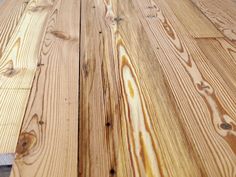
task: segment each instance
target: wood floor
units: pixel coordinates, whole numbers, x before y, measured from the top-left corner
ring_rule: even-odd
[[[88,177],[236,177],[236,0],[61,0],[0,0],[0,177]]]

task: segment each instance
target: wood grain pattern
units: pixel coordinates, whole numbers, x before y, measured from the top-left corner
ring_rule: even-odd
[[[129,153],[132,149],[131,147],[137,147],[136,153],[135,150],[131,155],[135,154],[137,158],[132,160],[132,162],[140,171],[138,172],[131,168],[133,172],[133,176],[159,176],[158,173],[162,176],[198,176],[205,175],[202,165],[195,152],[192,150],[194,147],[186,136],[181,120],[180,114],[176,109],[173,98],[169,91],[170,87],[166,80],[166,78],[160,64],[157,59],[150,43],[143,27],[138,18],[135,10],[129,10],[133,6],[132,2],[119,3],[118,9],[119,14],[123,19],[119,24],[118,29],[123,41],[123,46],[126,50],[125,55],[129,55],[129,60],[132,61],[132,67],[136,72],[136,82],[139,86],[139,88],[135,95],[139,95],[145,99],[142,99],[142,106],[145,111],[145,118],[146,122],[151,121],[152,129],[147,129],[147,131],[154,130],[151,137],[157,140],[158,144],[155,148],[155,153],[152,154],[153,158],[158,158],[158,164],[147,165],[145,162],[151,156],[145,155],[141,161],[139,158],[139,153],[142,154],[143,148],[144,146],[147,151],[153,152],[150,146],[135,144],[132,143],[132,133],[129,134],[129,138],[124,138],[124,144],[130,141],[130,147],[126,149]],[[143,125],[138,115],[143,115],[139,113],[134,114],[140,110],[133,100],[132,102],[125,99],[124,104],[129,106],[133,111],[132,117],[128,115],[126,119],[130,117],[129,121],[122,124],[123,129],[122,132],[132,132],[134,126],[133,121],[137,121],[139,126]],[[128,156],[126,162],[124,166],[128,166],[129,162]],[[162,55],[163,60],[166,60],[166,56]],[[159,46],[155,46],[156,49],[160,50]],[[123,136],[128,137],[125,133]],[[120,52],[121,56],[124,52]],[[132,84],[134,88],[136,84]],[[134,21],[137,23],[130,23]],[[181,158],[183,155],[185,158]],[[180,168],[182,166],[185,168]]]
[[[5,14],[0,14],[0,154],[0,166],[10,159],[2,159],[3,155],[16,153],[11,177],[113,177],[232,177],[236,176],[236,76],[235,14],[233,1],[187,0],[174,1],[168,0],[43,0],[18,1],[10,0],[1,4],[0,9]],[[21,131],[16,148],[16,140],[21,127]]]
[[[221,38],[219,39],[198,39],[197,42],[198,45],[204,53],[206,55],[207,59],[208,65],[212,65],[218,72],[218,73],[224,77],[225,82],[227,85],[232,91],[235,95],[236,91],[235,89],[236,87],[236,73],[235,69],[236,65],[236,47],[229,41]]]
[[[49,176],[62,177],[68,176],[73,177],[77,176],[78,122],[78,98],[79,64],[78,41],[79,43],[79,12],[80,2],[75,0],[65,1],[58,0],[53,2],[51,11],[46,24],[46,32],[42,42],[36,75],[34,81],[26,111],[25,117],[21,131],[16,151],[16,158],[11,175],[11,177],[24,177],[28,176],[43,177]],[[68,11],[71,13],[66,13]]]
[[[217,0],[213,1],[209,0],[191,0],[215,25],[224,35],[232,41],[235,42],[236,40],[236,13],[235,9],[236,7],[236,3],[231,0],[223,0],[225,1]]]
[[[153,52],[151,48],[160,48],[166,40],[166,37],[158,38],[162,41],[161,45],[150,43],[146,40],[144,33],[148,25],[139,23],[141,21],[146,18],[160,17],[161,14],[146,14],[138,19],[135,10],[131,10],[134,4],[127,2],[119,3],[112,1],[105,1],[105,8],[103,3],[91,1],[82,2],[82,15],[81,72],[80,91],[81,95],[80,128],[80,176],[105,176],[109,175],[126,176],[195,176],[210,175],[212,167],[218,169],[214,162],[214,156],[216,155],[211,153],[211,147],[208,147],[207,140],[211,141],[211,138],[205,140],[204,134],[199,126],[199,120],[195,120],[194,116],[195,112],[190,109],[187,113],[193,118],[189,123],[185,113],[177,110],[180,103],[172,106],[172,93],[164,92],[166,88],[173,89],[175,84],[179,85],[175,73],[171,72],[172,68],[168,68],[169,72],[163,65],[163,61],[167,68],[169,64],[165,63],[169,57],[161,50],[156,50]],[[152,82],[173,77],[176,78],[175,83],[168,81],[162,87]],[[155,70],[148,71],[147,66],[150,67],[157,68],[163,67],[164,73],[160,71],[155,73],[155,79],[152,75]],[[203,161],[205,153],[200,150],[204,149],[210,158],[207,163]],[[183,128],[187,126],[199,128],[192,133],[190,128]],[[185,120],[172,120],[179,116],[185,117]],[[199,141],[206,142],[202,145],[197,143],[198,137],[195,136],[201,136]],[[180,158],[179,154],[184,154],[185,159],[180,162]],[[146,5],[142,4],[145,9],[150,9],[151,4]],[[199,77],[199,71],[195,65],[194,71]],[[176,137],[171,138],[172,133],[175,129]],[[185,166],[187,169],[180,170],[178,166]],[[179,144],[176,148],[172,147],[171,143]],[[162,18],[166,23],[165,27],[168,29],[168,21]],[[167,143],[164,135],[168,135],[169,142]],[[156,41],[154,35],[148,39]],[[109,149],[115,145],[119,147],[112,150]],[[167,78],[160,77],[168,72]],[[165,102],[158,103],[157,97]],[[167,53],[173,53],[169,46]],[[183,94],[180,88],[176,88],[178,92]],[[165,109],[163,105],[169,108],[170,113]],[[227,154],[232,152],[228,146]],[[110,28],[110,32],[104,24],[104,22]],[[183,103],[191,106],[187,100]],[[160,114],[158,121],[154,119]],[[159,96],[155,91],[165,96]],[[234,158],[227,157],[233,162]],[[170,33],[164,31],[165,36]],[[160,124],[166,126],[165,130]],[[213,165],[209,168],[206,164]],[[104,8],[106,11],[104,19]],[[145,63],[150,63],[147,65],[145,69]],[[182,144],[177,141],[181,139]],[[195,76],[195,80],[200,79]],[[115,104],[119,101],[119,106]],[[196,118],[201,116],[195,115]],[[215,176],[218,172],[213,173]],[[110,44],[110,48],[106,47]],[[157,56],[154,52],[158,52]],[[198,91],[194,93],[198,95]],[[143,50],[136,50],[144,48]],[[194,159],[195,163],[191,160]]]
[[[165,0],[161,2],[166,2],[176,16],[188,31],[192,36],[197,38],[214,37],[223,37],[223,36],[211,22],[211,21],[206,18],[201,12],[198,8],[196,8],[194,4],[189,0],[174,1],[172,0]]]
[[[27,3],[26,1],[21,0],[16,2],[15,0],[7,0],[9,1],[5,1],[1,2],[3,3],[0,7],[1,14],[0,17],[0,39],[0,57],[1,57],[17,25],[26,7]]]
[[[172,80],[168,80],[178,106],[186,125],[186,131],[189,131],[188,135],[192,140],[201,159],[203,159],[204,169],[208,176],[234,176],[235,172],[235,134],[234,130],[235,122],[235,112],[231,110],[231,105],[235,108],[234,96],[230,99],[230,95],[224,87],[222,88],[223,94],[216,94],[214,90],[219,82],[210,82],[205,79],[206,75],[203,75],[203,71],[201,71],[195,61],[203,61],[204,57],[205,57],[197,47],[194,41],[185,31],[172,12],[167,6],[163,5],[157,1],[152,1],[151,2],[145,1],[133,2],[135,7],[139,12],[139,16],[149,36],[150,41],[152,41],[153,49],[156,49],[156,46],[160,46],[168,60],[164,60],[162,56],[158,56],[160,63],[166,72],[165,74]],[[150,12],[156,14],[156,18],[149,18],[150,11],[147,7],[151,6],[157,10]],[[226,97],[227,103],[222,106],[222,97]],[[173,72],[177,80],[174,79],[174,77],[170,77],[172,72]],[[192,129],[189,127],[198,127],[199,130]],[[215,159],[219,159],[217,163],[215,163]],[[180,84],[179,91],[177,83]],[[209,72],[207,76],[212,76]],[[184,99],[186,99],[186,102],[184,106]],[[228,161],[227,166],[224,162]],[[220,149],[223,145],[224,149]],[[197,133],[194,131],[200,131]]]
[[[17,26],[2,55],[0,62],[0,66],[1,80],[0,84],[1,102],[1,133],[1,140],[0,153],[14,153],[16,148],[17,140],[21,126],[30,91],[31,86],[34,76],[35,71],[37,67],[38,53],[38,49],[40,45],[40,41],[43,30],[45,20],[47,16],[48,12],[47,8],[40,9],[34,12],[34,10],[40,2],[32,0],[27,6],[27,9],[24,13]],[[37,30],[34,29],[35,26],[39,26]],[[15,109],[12,112],[12,106]]]
[[[79,140],[79,172],[81,177],[104,176],[115,175],[117,171],[116,168],[117,157],[115,152],[117,151],[119,141],[117,128],[121,114],[119,109],[120,95],[119,91],[117,88],[117,67],[115,58],[116,58],[114,42],[114,33],[109,30],[115,28],[116,28],[115,13],[116,13],[109,1],[104,1],[82,0],[81,25],[81,40],[80,57],[81,61],[80,66],[80,117]]]

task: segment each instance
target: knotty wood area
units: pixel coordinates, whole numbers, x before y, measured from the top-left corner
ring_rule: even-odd
[[[10,29],[15,27],[14,31],[10,35],[9,31],[5,32],[7,39],[1,39],[2,43],[1,48],[2,53],[0,62],[1,70],[1,83],[0,87],[1,99],[1,117],[0,122],[2,132],[0,136],[1,141],[0,152],[3,153],[14,153],[17,142],[18,136],[20,129],[27,102],[28,97],[30,92],[30,88],[34,77],[34,73],[37,66],[37,49],[40,45],[39,46],[39,42],[42,36],[41,34],[43,29],[44,23],[47,16],[47,10],[43,10],[39,11],[35,10],[35,1],[28,2],[27,8],[19,20],[12,20],[8,19],[1,24],[3,24],[3,28],[10,27]],[[21,14],[16,10],[16,15],[11,17],[17,17]],[[17,7],[22,9],[22,3]],[[6,26],[9,22],[14,24]],[[37,30],[34,29],[34,26],[38,26]],[[15,111],[11,111],[13,107]],[[31,13],[34,11],[36,13]],[[5,37],[4,35],[1,36]]]
[[[220,29],[190,1],[182,1],[177,3],[170,1],[162,0],[116,1],[118,0],[91,1],[82,1],[81,25],[82,29],[81,34],[80,95],[80,128],[79,145],[80,149],[79,170],[81,176],[197,176],[235,176],[236,172],[235,143],[235,98],[236,94],[234,70],[235,60],[235,45],[224,36]],[[216,48],[213,42],[218,42]],[[218,56],[218,49],[222,54]],[[228,61],[221,64],[224,60]]]
[[[177,1],[163,0],[4,0],[0,5],[0,176],[23,177],[106,177],[110,176],[129,177],[236,177],[236,172],[236,59],[235,16],[236,2],[232,0],[181,0]],[[15,159],[11,170],[10,165],[13,157]]]
[[[79,71],[79,45],[80,1],[69,1],[32,0],[19,2],[19,6],[14,6],[15,14],[2,19],[2,23],[3,29],[8,28],[14,31],[6,30],[1,32],[5,38],[1,39],[1,49],[2,53],[1,62],[1,89],[3,90],[1,96],[1,138],[0,154],[15,153],[15,162],[10,176],[72,176],[77,176],[78,126],[78,93]],[[0,7],[5,10],[10,2],[6,2]],[[18,133],[21,127],[21,134]]]

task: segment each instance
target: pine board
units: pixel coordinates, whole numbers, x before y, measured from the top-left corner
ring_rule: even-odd
[[[236,65],[236,46],[234,46],[230,41],[220,38],[222,39],[198,39],[197,42],[198,45],[207,57],[207,60],[208,64],[213,66],[218,73],[224,77],[225,82],[230,89],[236,94],[236,89],[235,91],[236,85],[236,73],[235,69]]]
[[[127,85],[129,86],[123,96],[124,102],[127,106],[125,110],[126,114],[125,118],[126,122],[122,124],[122,132],[128,132],[123,137],[129,136],[123,140],[128,144],[123,148],[128,152],[132,152],[125,156],[123,167],[131,166],[132,176],[191,176],[200,175],[205,173],[201,168],[202,164],[196,152],[193,151],[194,147],[185,134],[186,132],[182,124],[181,117],[176,104],[174,104],[174,99],[170,91],[170,86],[167,81],[168,78],[165,76],[165,72],[158,61],[160,56],[164,60],[168,60],[158,45],[153,47],[148,39],[148,35],[145,31],[145,28],[140,21],[135,10],[129,10],[135,5],[131,2],[127,2],[118,4],[118,13],[123,19],[119,24],[118,28],[125,52],[120,52],[121,56],[128,58],[132,65],[129,65],[133,72],[136,72],[136,78],[134,73],[132,80],[128,74],[123,76],[121,80],[123,80],[125,86],[131,79],[132,83]],[[130,85],[134,89],[133,99],[136,101],[132,101],[132,94],[129,94]],[[145,129],[134,126],[147,124]],[[138,133],[143,135],[147,139],[137,136]],[[135,113],[143,109],[143,113]],[[150,135],[151,142],[152,140],[155,144],[148,141]],[[132,138],[137,141],[132,142]],[[129,95],[128,98],[124,95]],[[127,176],[125,175],[117,175],[120,176]],[[157,52],[159,56],[154,52]],[[181,158],[183,155],[185,158]],[[137,23],[132,23],[134,21]],[[183,166],[184,168],[179,168]]]
[[[235,177],[236,171],[236,128],[236,79],[235,75],[236,51],[234,36],[234,1],[222,1],[216,0],[214,4],[209,0],[183,0],[176,2],[169,0],[43,0],[20,1],[9,0],[0,5],[0,29],[0,46],[1,50],[0,63],[0,148],[0,166],[12,163],[6,157],[15,157],[11,177],[96,177],[116,176],[121,177],[194,177],[198,176],[217,177]]]
[[[16,158],[11,175],[11,177],[22,177],[27,176],[44,177],[48,176],[63,177],[68,176],[73,177],[77,177],[78,124],[78,92],[79,70],[79,53],[78,49],[79,39],[79,1],[74,0],[66,1],[57,0],[52,4],[53,8],[50,10],[50,14],[45,25],[46,31],[42,41],[42,46],[40,52],[40,58],[25,115],[16,151]]]
[[[38,51],[43,30],[45,20],[47,16],[48,11],[47,9],[35,10],[35,2],[31,1],[26,8],[27,8],[15,29],[8,43],[4,52],[1,57],[0,64],[1,80],[0,84],[1,100],[1,132],[3,132],[0,140],[1,144],[0,149],[0,154],[9,153],[14,153],[16,148],[17,141],[29,95],[35,71],[37,67]],[[39,26],[37,30],[34,29],[35,26]],[[12,105],[14,109],[12,110]]]
[[[167,0],[161,0],[160,2],[164,4],[168,4],[168,5],[179,20],[192,36],[196,38],[217,37],[223,37],[223,36],[207,17],[197,8],[196,8],[195,4],[190,1],[192,0],[183,0],[179,1]]]
[[[215,67],[208,63],[208,59],[186,29],[186,24],[181,21],[169,5],[161,1],[142,1],[104,1],[106,3],[90,1],[83,2],[82,11],[81,75],[80,90],[81,95],[80,114],[80,176],[107,176],[110,170],[110,175],[125,176],[234,176],[235,158],[235,139],[234,130],[225,128],[235,126],[235,87],[225,87],[225,82],[221,73],[217,72]],[[208,89],[213,91],[209,94]],[[118,99],[119,105],[116,105]],[[114,146],[113,150],[109,150]]]
[[[225,1],[219,0],[213,0],[215,1],[209,0],[191,0],[205,15],[206,16],[210,19],[221,32],[229,39],[235,43],[236,39],[236,9],[235,11],[236,6],[236,2],[231,0],[223,0]]]
[[[114,44],[114,33],[110,31],[109,27],[116,28],[116,23],[114,19],[113,7],[109,5],[108,1],[81,0],[81,24],[80,65],[80,117],[79,140],[79,174],[84,177],[97,176],[109,176],[111,172],[115,174],[117,158],[115,154],[117,148],[116,144],[118,144],[117,126],[119,126],[115,120],[119,119],[120,115],[119,106],[119,94],[117,87],[116,74],[117,66],[114,62],[116,58]]]
[[[6,0],[8,1],[3,1],[0,7],[1,14],[0,17],[0,32],[1,30],[0,37],[0,57],[1,57],[14,31],[19,21],[22,16],[27,4],[25,1],[21,0],[16,2],[15,0]]]
[[[224,85],[224,81],[220,75],[204,62],[206,60],[205,56],[198,47],[196,43],[187,32],[175,16],[172,10],[158,1],[143,1],[132,1],[141,22],[142,22],[152,44],[152,48],[156,51],[159,61],[165,73],[171,91],[174,97],[181,115],[183,127],[185,127],[186,136],[190,139],[194,146],[194,150],[198,155],[203,166],[198,167],[207,176],[234,176],[235,162],[235,131],[233,127],[235,126],[235,96],[234,92]],[[162,49],[164,55],[160,55],[158,48]],[[149,7],[156,9],[150,12]],[[226,161],[230,162],[226,166]],[[220,150],[222,146],[224,151]],[[216,162],[215,159],[221,159]],[[225,154],[222,156],[218,154]]]

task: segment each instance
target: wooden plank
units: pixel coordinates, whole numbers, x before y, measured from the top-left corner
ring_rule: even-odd
[[[236,65],[236,48],[233,44],[226,40],[222,38],[218,39],[198,39],[197,42],[198,45],[207,57],[207,59],[208,65],[212,65],[219,74],[224,78],[225,82],[230,89],[236,94],[236,89],[235,91],[236,85],[236,73],[235,69]]]
[[[191,0],[215,25],[224,35],[232,41],[235,42],[236,40],[236,13],[235,9],[236,7],[236,3],[231,0],[223,0],[225,1],[219,0],[212,1],[210,0]]]
[[[80,176],[86,177],[101,176],[114,176],[117,172],[116,166],[117,160],[117,155],[116,153],[119,141],[118,136],[119,129],[116,129],[119,125],[117,121],[122,116],[119,109],[119,92],[116,79],[117,75],[116,52],[114,44],[114,34],[109,27],[116,28],[116,21],[114,20],[116,16],[116,1],[114,1],[113,7],[109,0],[107,1],[82,0],[81,23],[81,50],[80,56],[81,60],[80,65],[80,122],[79,145],[79,170]]]
[[[1,112],[1,125],[0,129],[1,133],[0,142],[0,154],[10,153],[14,153],[16,148],[18,136],[23,118],[24,113],[30,91],[31,85],[37,65],[38,55],[38,49],[40,45],[41,37],[43,32],[43,28],[48,12],[47,6],[42,6],[47,4],[40,4],[39,5],[40,1],[32,1],[27,5],[27,9],[24,13],[17,26],[2,55],[0,62],[0,68],[1,78],[0,82]],[[38,26],[37,30],[35,30],[35,26]]]
[[[53,2],[53,8],[45,25],[46,33],[43,40],[41,49],[39,53],[40,59],[26,111],[16,151],[16,158],[11,175],[11,177],[24,177],[28,176],[41,177],[47,176],[54,177],[77,177],[78,155],[78,93],[79,71],[79,17],[80,1],[76,0],[59,0]]]
[[[167,80],[181,116],[183,127],[186,135],[194,147],[193,151],[199,155],[201,166],[198,167],[205,174],[201,176],[234,176],[234,170],[236,165],[235,146],[235,131],[233,127],[235,127],[236,113],[234,107],[236,106],[235,101],[235,94],[226,85],[221,75],[213,70],[215,69],[207,65],[205,56],[198,47],[196,43],[186,31],[185,29],[175,16],[171,9],[163,3],[158,0],[153,1],[142,0],[138,1],[132,1],[133,5],[130,5],[137,13],[152,44],[154,50],[166,76]],[[161,55],[159,48],[164,51]],[[153,10],[149,11],[152,5]],[[192,173],[193,177],[196,174]]]
[[[195,7],[194,3],[191,2],[191,0],[182,0],[178,1],[168,0],[163,0],[160,2],[166,2],[171,9],[179,20],[192,36],[196,38],[216,37],[223,37],[223,36],[211,22],[204,15],[199,9]]]
[[[168,0],[132,0],[128,1],[110,0],[99,1],[93,0],[55,0],[32,0],[17,23],[10,25],[14,31],[7,34],[11,38],[4,42],[4,48],[0,63],[0,148],[3,152],[0,156],[0,163],[9,164],[8,159],[4,161],[6,155],[15,156],[11,153],[16,150],[16,158],[11,177],[47,177],[77,177],[113,176],[124,177],[160,177],[164,176],[179,177],[211,176],[216,177],[235,177],[236,162],[236,109],[235,58],[236,54],[235,45],[223,38],[209,39],[208,37],[216,37],[218,32],[193,6],[190,1],[182,0],[179,4]],[[23,116],[24,120],[16,149],[16,140]],[[195,39],[191,37],[206,37],[207,39]],[[78,136],[78,113],[80,117]],[[189,14],[193,21],[185,17]],[[80,113],[77,112],[80,105]]]
[[[117,1],[105,1],[105,4],[91,0],[89,1],[82,1],[82,27],[80,89],[80,134],[79,143],[80,156],[79,171],[81,176],[91,177],[96,176],[141,176],[200,176],[206,174],[202,160],[198,155],[194,145],[184,127],[182,118],[174,102],[172,94],[168,91],[170,86],[167,82],[160,64],[145,33],[145,30],[139,20],[131,2],[127,1],[117,4]],[[167,60],[161,51],[162,55],[162,59]]]
[[[130,166],[132,167],[129,170],[133,172],[133,176],[194,176],[202,176],[206,175],[203,165],[195,150],[194,144],[190,140],[184,127],[182,118],[171,92],[171,85],[168,84],[166,76],[158,60],[161,54],[162,60],[168,60],[158,45],[153,47],[150,42],[143,26],[140,21],[134,8],[134,4],[130,1],[126,1],[118,4],[118,10],[119,16],[123,19],[119,23],[117,32],[122,41],[122,45],[117,46],[120,56],[120,63],[125,57],[129,62],[124,75],[119,78],[124,82],[123,87],[130,85],[134,94],[129,94],[130,87],[123,89],[124,104],[126,105],[126,122],[122,121],[121,131],[126,133],[122,135],[129,138],[123,138],[125,143],[129,144],[128,149],[125,145],[123,149],[130,153],[125,154],[123,162],[123,170]],[[145,121],[148,132],[134,125],[138,124],[142,127]],[[149,147],[148,134],[152,139],[154,145]],[[146,139],[142,140],[136,133],[144,134]],[[129,76],[127,70],[132,71],[132,77]],[[145,142],[140,145],[138,140]],[[128,176],[121,174],[117,176]],[[131,142],[134,138],[135,143]],[[155,52],[159,53],[157,57]],[[133,84],[125,84],[130,82]],[[132,99],[137,100],[132,102]],[[149,160],[151,163],[147,164]],[[139,105],[140,101],[142,106]],[[139,154],[143,154],[141,157]],[[125,95],[127,95],[127,100]],[[184,166],[184,168],[179,167]]]
[[[0,59],[4,51],[20,19],[21,18],[27,4],[28,3],[24,0],[14,1],[16,0],[6,0],[8,1],[4,1],[4,2],[0,7],[1,14],[0,15],[0,32],[1,30],[0,37]]]
[[[230,41],[223,39],[220,38],[216,40],[219,42],[221,46],[230,57],[229,57],[232,62],[236,63],[236,45],[233,45],[235,44],[230,42]]]
[[[0,89],[0,94],[1,104],[0,109],[1,107],[0,124],[0,128],[1,132],[2,132],[0,136],[1,142],[0,150],[1,154],[10,153],[15,153],[15,150],[17,142],[18,137],[18,133],[20,130],[22,118],[24,114],[25,109],[28,99],[29,90],[25,90],[17,89],[16,90],[12,89],[13,90]]]

